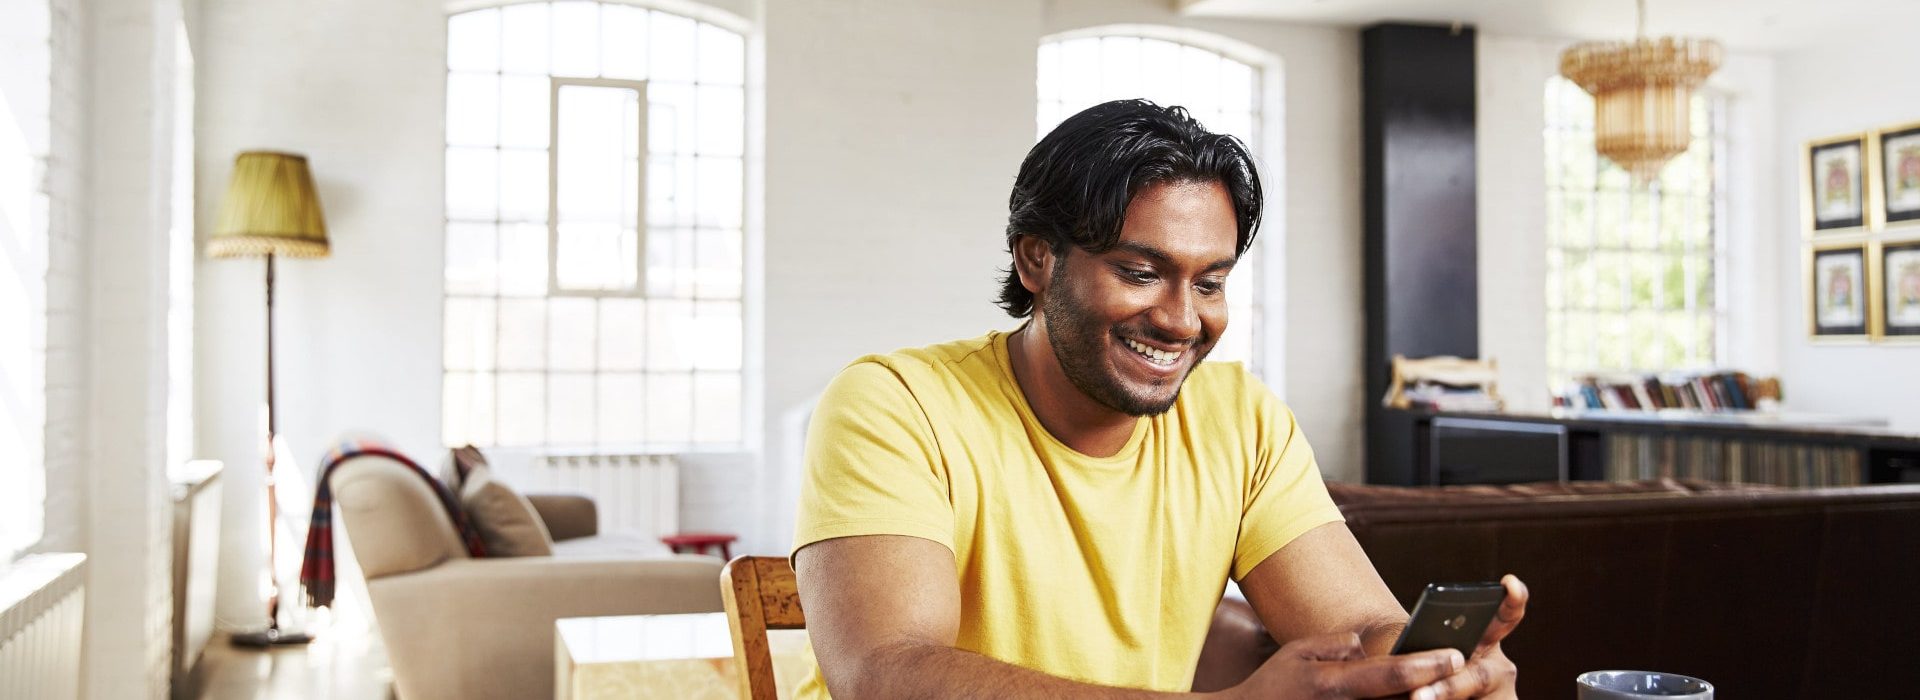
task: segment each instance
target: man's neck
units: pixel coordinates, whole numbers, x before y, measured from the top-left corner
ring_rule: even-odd
[[[1043,321],[1037,315],[1009,337],[1008,348],[1016,384],[1044,429],[1065,445],[1083,454],[1098,457],[1112,456],[1120,451],[1132,437],[1139,419],[1101,404],[1085,394],[1067,377],[1046,336]]]

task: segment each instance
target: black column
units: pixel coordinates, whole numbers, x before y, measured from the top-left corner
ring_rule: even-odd
[[[1475,35],[1473,29],[1381,23],[1362,32],[1364,265],[1366,324],[1364,350],[1367,416],[1367,478],[1370,483],[1417,484],[1412,422],[1404,412],[1382,410],[1380,402],[1388,384],[1390,359],[1395,353],[1417,358],[1438,355],[1477,356],[1477,311],[1475,125]]]

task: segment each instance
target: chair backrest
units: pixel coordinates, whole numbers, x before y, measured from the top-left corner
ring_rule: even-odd
[[[805,619],[798,594],[795,574],[788,560],[782,557],[743,556],[734,559],[723,568],[720,582],[732,637],[742,697],[748,700],[776,700],[777,692],[767,634],[768,630],[805,629]]]

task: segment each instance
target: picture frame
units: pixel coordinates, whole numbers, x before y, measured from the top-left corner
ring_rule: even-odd
[[[1871,165],[1871,198],[1872,228],[1876,230],[1909,224],[1920,225],[1920,121],[1881,129],[1873,133],[1870,145]]]
[[[1910,238],[1875,242],[1873,259],[1874,276],[1874,338],[1891,342],[1920,342],[1920,236]]]
[[[1806,306],[1809,337],[1822,341],[1864,341],[1870,339],[1873,306],[1869,300],[1874,288],[1871,283],[1870,244],[1864,240],[1851,242],[1808,245],[1805,256]]]
[[[1869,140],[1865,134],[1855,133],[1807,142],[1803,152],[1801,193],[1804,229],[1811,235],[1816,236],[1865,230],[1868,221],[1868,171],[1872,160],[1868,154]]]

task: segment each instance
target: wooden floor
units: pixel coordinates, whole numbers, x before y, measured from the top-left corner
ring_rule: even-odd
[[[377,633],[371,625],[349,620],[335,620],[315,627],[320,630],[311,644],[286,646],[267,651],[233,647],[223,635],[212,640],[204,652],[193,683],[199,690],[193,697],[202,700],[386,700],[392,698],[390,669]]]

